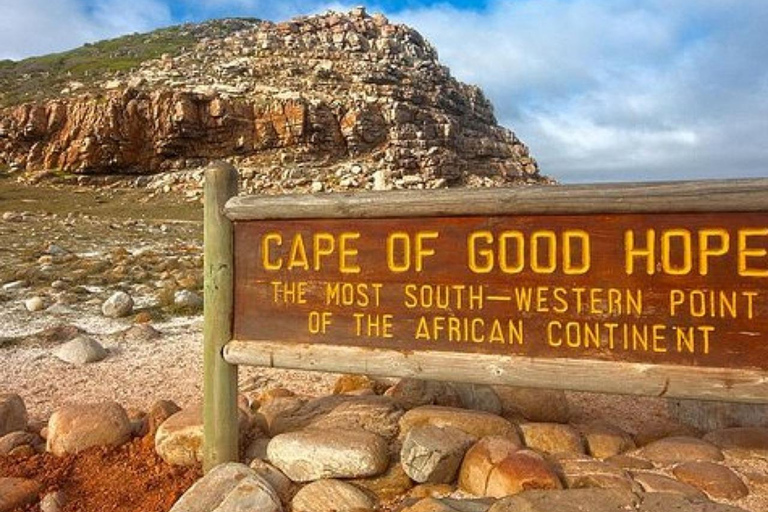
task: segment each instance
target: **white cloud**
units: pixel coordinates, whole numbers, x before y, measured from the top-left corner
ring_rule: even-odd
[[[8,58],[15,59],[65,50],[90,42],[136,31],[144,31],[171,22],[170,9],[162,0],[102,0],[91,4],[83,0],[3,0],[0,21],[0,59]]]
[[[565,181],[665,179],[768,175],[768,31],[768,3],[757,0],[674,1],[586,0],[505,0],[492,3],[484,12],[468,12],[442,6],[402,12],[397,18],[415,26],[436,45],[443,61],[459,79],[480,85],[496,105],[497,116],[529,145],[545,172]]]

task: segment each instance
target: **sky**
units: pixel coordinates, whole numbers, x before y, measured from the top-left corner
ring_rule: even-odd
[[[179,23],[228,16],[246,16],[278,21],[301,15],[366,5],[369,12],[384,12],[391,20],[416,27],[437,49],[441,60],[459,80],[480,86],[495,106],[496,118],[529,146],[543,172],[563,182],[634,181],[768,176],[768,0],[399,0],[349,3],[303,0],[0,0],[0,59],[15,59],[73,48],[87,42]]]

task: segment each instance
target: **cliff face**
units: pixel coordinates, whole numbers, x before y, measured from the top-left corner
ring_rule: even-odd
[[[53,97],[10,106],[0,110],[0,162],[32,171],[54,169],[77,173],[147,173],[200,166],[212,159],[226,158],[242,168],[309,168],[325,174],[352,162],[367,176],[379,171],[390,177],[422,186],[470,183],[479,176],[497,183],[544,181],[526,147],[508,130],[497,125],[491,106],[478,88],[457,82],[438,61],[435,50],[415,31],[359,9],[346,15],[331,13],[276,24],[262,21],[226,20],[190,27],[185,36],[194,35],[195,43],[158,58],[146,60],[132,70],[100,75],[97,80],[72,83]]]

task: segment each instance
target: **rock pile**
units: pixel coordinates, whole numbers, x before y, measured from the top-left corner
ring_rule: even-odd
[[[240,395],[241,462],[218,466],[188,490],[176,503],[171,512],[197,512],[249,510],[259,512],[319,512],[385,509],[414,512],[618,511],[743,512],[735,504],[765,480],[745,470],[745,461],[760,461],[768,451],[768,429],[758,427],[721,429],[701,437],[666,436],[638,447],[632,435],[606,423],[583,425],[548,421],[553,412],[543,402],[551,396],[565,404],[562,392],[541,391],[538,410],[525,403],[508,403],[509,396],[534,396],[538,391],[403,379],[388,388],[383,396],[375,394],[382,387],[360,377],[344,376],[335,387],[344,394],[305,399],[279,387],[255,396]],[[171,402],[159,402],[148,412],[129,415],[116,403],[71,405],[58,409],[39,433],[28,425],[23,402],[17,395],[0,395],[0,456],[31,456],[46,449],[60,456],[77,453],[93,446],[120,445],[139,435],[152,442],[169,465],[200,465],[203,418],[199,406],[181,410]],[[39,482],[0,477],[0,510],[66,497],[45,495]],[[495,413],[476,407],[495,403]],[[557,413],[567,417],[567,405]]]
[[[57,98],[0,109],[0,163],[28,171],[56,170],[78,173],[143,173],[200,167],[212,159],[227,158],[244,171],[245,190],[278,193],[287,190],[313,191],[354,189],[434,188],[455,184],[474,186],[545,182],[527,148],[508,130],[497,125],[491,105],[478,88],[459,83],[438,60],[436,51],[415,29],[392,23],[380,14],[369,16],[362,8],[344,14],[334,12],[277,23],[255,20],[223,20],[186,28],[184,34],[195,38],[197,43],[90,86],[63,91]]]

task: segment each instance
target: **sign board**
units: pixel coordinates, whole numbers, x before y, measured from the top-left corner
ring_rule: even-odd
[[[376,348],[509,355],[543,358],[572,358],[645,363],[768,370],[768,213],[703,214],[460,216],[413,219],[332,219],[248,221],[235,223],[235,290],[234,339],[241,341],[283,341]]]
[[[469,190],[412,191],[265,197],[236,197],[237,172],[222,163],[206,173],[205,276],[205,468],[236,457],[237,364],[351,373],[685,398],[768,403],[768,179]]]

